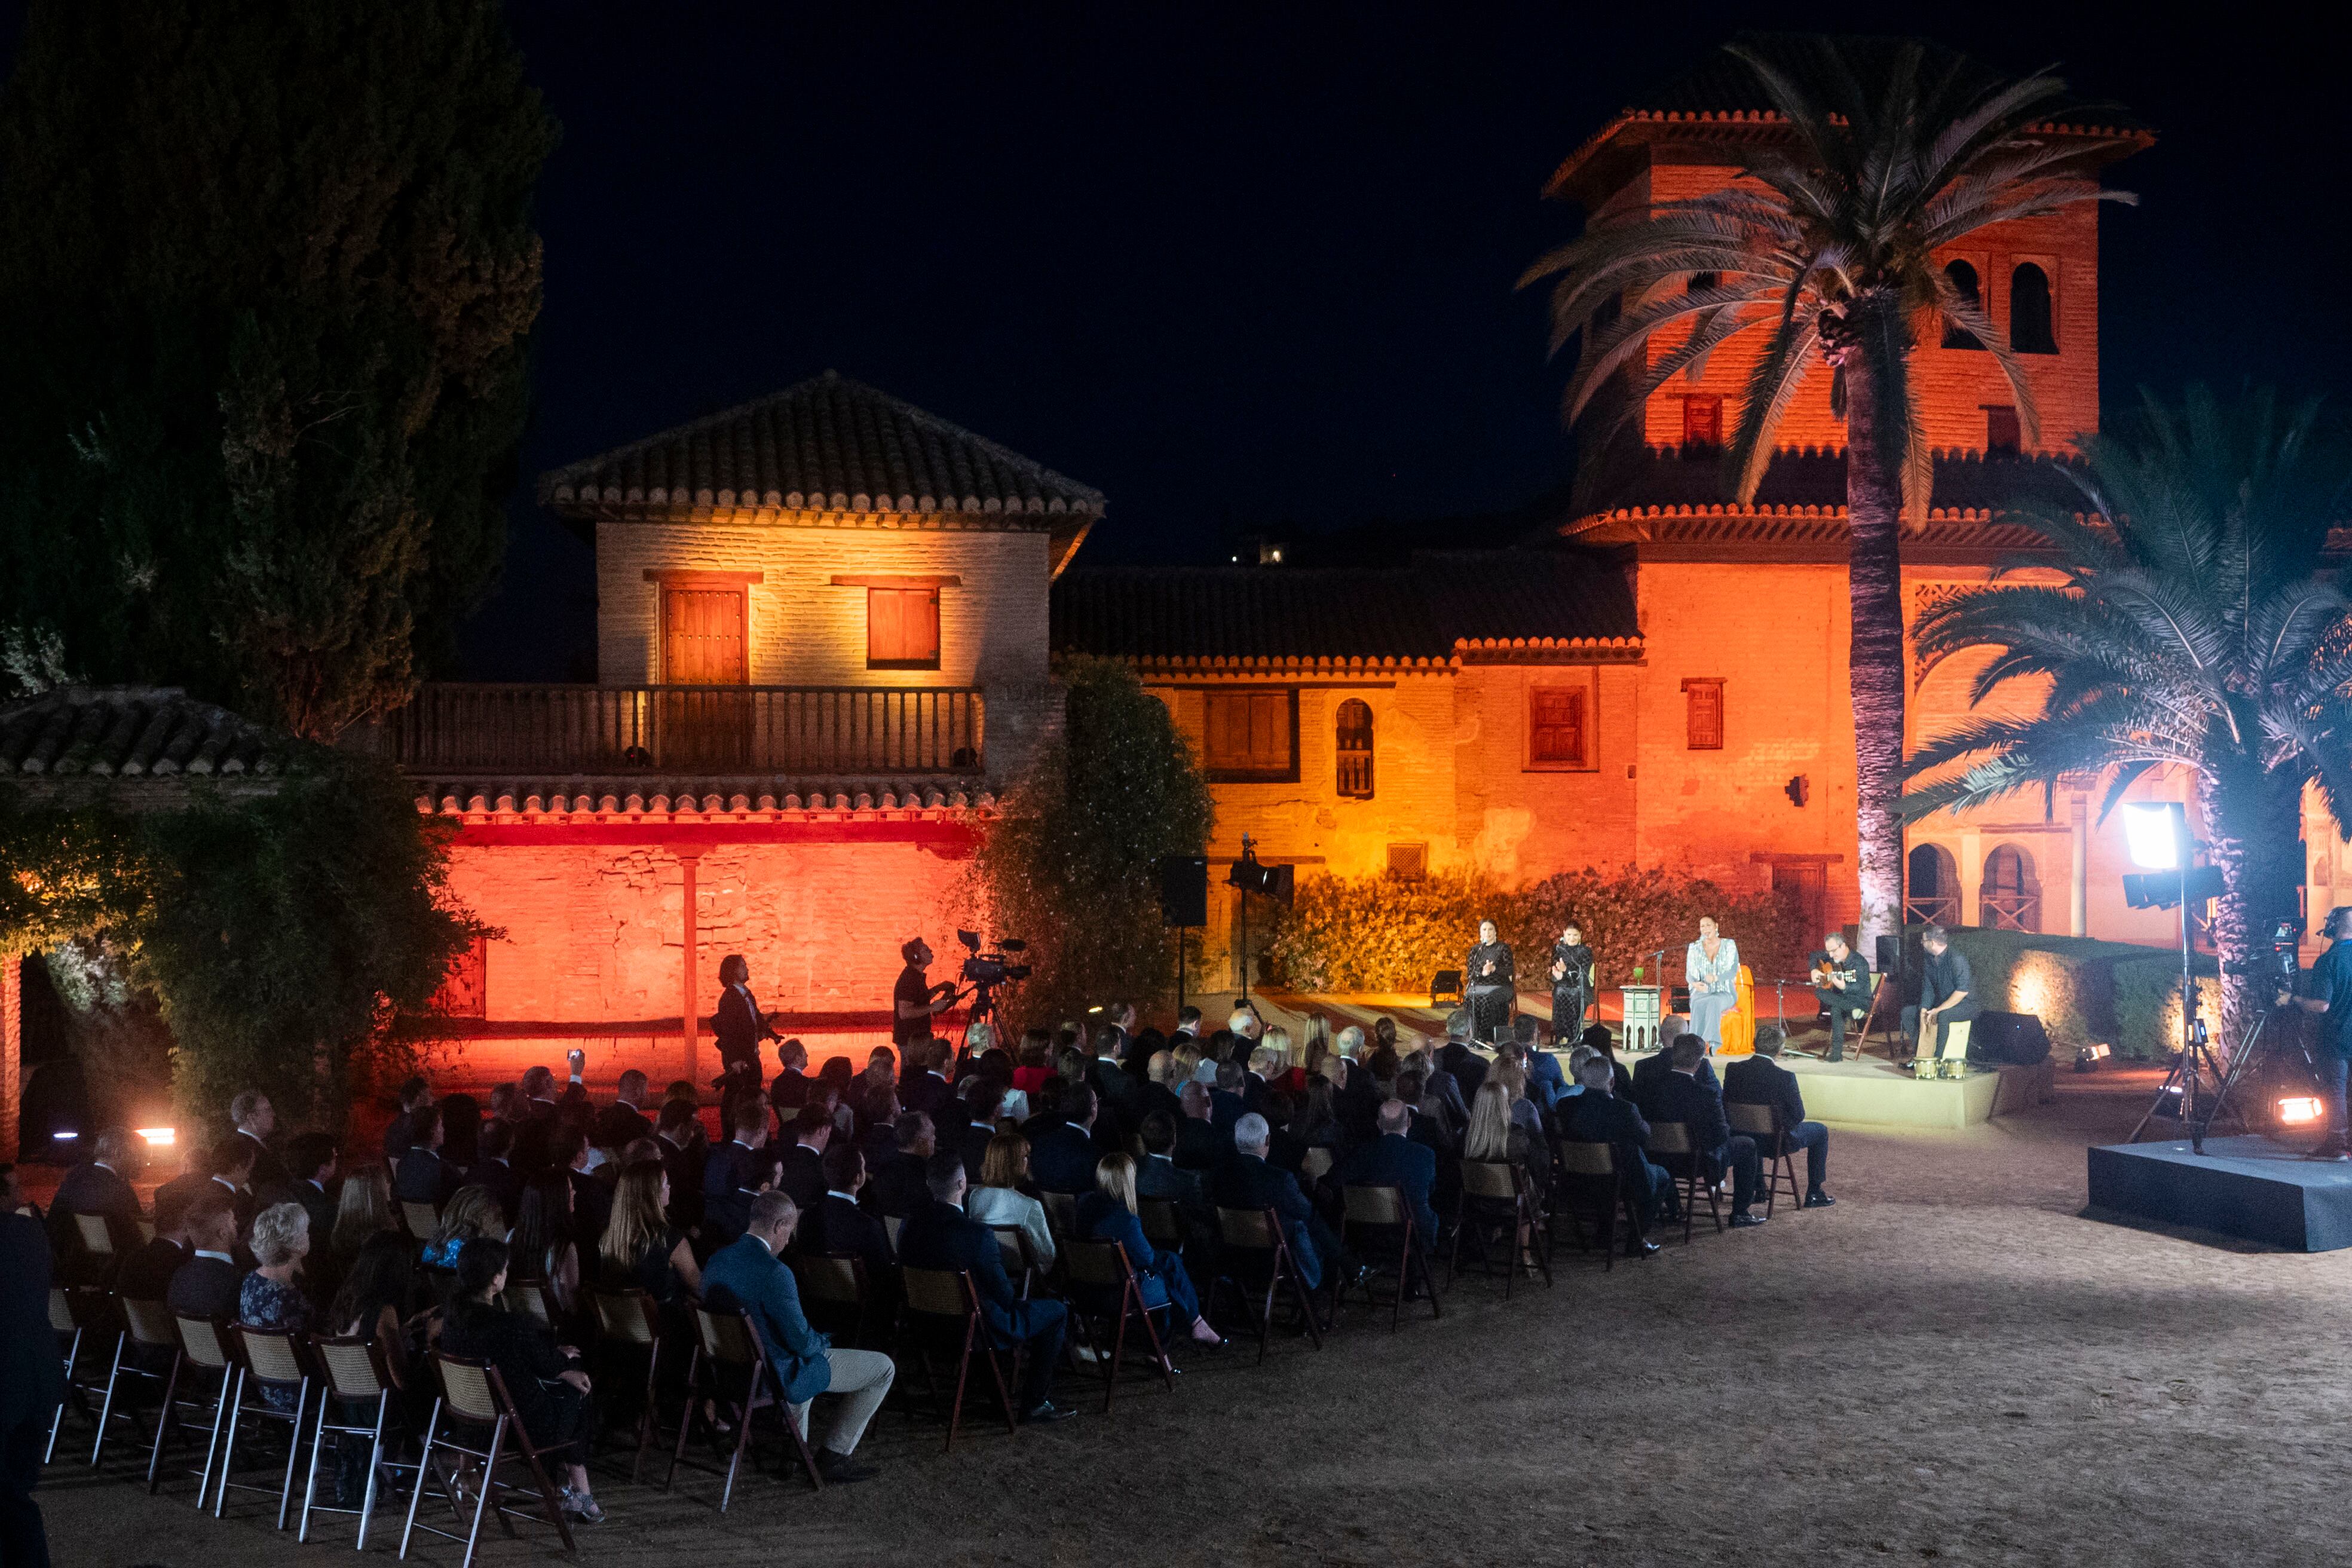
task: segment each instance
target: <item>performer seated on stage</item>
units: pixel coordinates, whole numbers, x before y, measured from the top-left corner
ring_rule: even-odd
[[[1552,963],[1549,973],[1552,990],[1552,1021],[1555,1044],[1575,1041],[1580,1034],[1584,1016],[1592,1003],[1595,980],[1594,954],[1582,940],[1580,928],[1570,922],[1552,949]]]
[[[1829,1061],[1842,1061],[1847,1026],[1853,1011],[1869,1007],[1872,995],[1872,978],[1867,964],[1848,945],[1842,931],[1831,931],[1824,937],[1824,952],[1816,955],[1811,973],[1816,995],[1830,1019],[1832,1040]]]
[[[2331,944],[2313,966],[2304,984],[2305,994],[2281,991],[2275,1004],[2322,1016],[2315,1033],[2315,1059],[2326,1113],[2326,1126],[2322,1142],[2310,1152],[2311,1158],[2336,1161],[2352,1160],[2352,1136],[2347,1136],[2347,1080],[2352,1067],[2352,906],[2336,906],[2328,911],[2321,933]]]
[[[1477,943],[1468,952],[1464,967],[1467,1000],[1472,1013],[1472,1038],[1491,1044],[1499,1027],[1509,1022],[1516,1000],[1515,973],[1512,949],[1499,941],[1496,924],[1491,920],[1480,921]]]
[[[1977,1018],[1981,1009],[1975,995],[1972,973],[1966,957],[1950,948],[1948,932],[1941,925],[1930,924],[1922,930],[1921,941],[1926,961],[1920,1005],[1903,1009],[1905,1032],[1913,1038],[1915,1054],[1941,1055],[1946,1025]]]
[[[1690,994],[1690,1027],[1712,1048],[1721,1046],[1721,1017],[1737,1005],[1738,978],[1740,962],[1736,942],[1721,936],[1717,923],[1712,917],[1702,917],[1698,923],[1699,937],[1686,946],[1685,979]]]

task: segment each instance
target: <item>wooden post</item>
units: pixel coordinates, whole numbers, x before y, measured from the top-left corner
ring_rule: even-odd
[[[22,1066],[21,966],[24,955],[0,949],[0,1159],[14,1163],[19,1156],[18,1144],[22,1106]]]
[[[698,1058],[699,1028],[697,1004],[698,993],[698,850],[681,850],[677,853],[682,868],[682,1031],[686,1078],[698,1085],[703,1081]]]

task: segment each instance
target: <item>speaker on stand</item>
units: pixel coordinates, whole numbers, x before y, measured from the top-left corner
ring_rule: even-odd
[[[1178,930],[1178,1005],[1180,1012],[1185,1005],[1187,931],[1205,926],[1207,918],[1208,860],[1205,856],[1168,857],[1160,863],[1160,901],[1164,927]]]

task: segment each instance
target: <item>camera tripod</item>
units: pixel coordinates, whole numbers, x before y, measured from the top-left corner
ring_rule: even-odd
[[[2287,1028],[2271,1029],[2274,1010],[2265,1007],[2256,1010],[2237,1044],[2221,1058],[2208,1041],[2204,1021],[2192,1013],[2189,1046],[2183,1050],[2157,1093],[2156,1100],[2126,1142],[2135,1142],[2156,1117],[2177,1115],[2189,1133],[2193,1153],[2203,1154],[2205,1137],[2224,1114],[2233,1114],[2240,1131],[2252,1130],[2242,1113],[2230,1111],[2231,1096],[2252,1077],[2266,1051],[2281,1039],[2292,1041],[2301,1060],[2302,1077],[2315,1089],[2318,1076],[2308,1047]],[[2209,1092],[2205,1085],[2209,1074],[2213,1083]]]

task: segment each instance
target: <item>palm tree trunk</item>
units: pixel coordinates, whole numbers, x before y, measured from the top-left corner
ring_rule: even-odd
[[[2294,889],[2300,879],[2301,780],[2264,771],[2252,762],[2233,767],[2225,763],[2218,770],[2199,774],[2197,788],[2209,862],[2220,871],[2222,889],[2214,902],[2211,929],[2216,954],[2222,969],[2218,986],[2218,1040],[2234,1046],[2256,1013],[2272,1002],[2273,987],[2263,977],[2229,974],[2229,970],[2270,954],[2269,928],[2273,921],[2297,909]]]
[[[1882,429],[1877,396],[1864,353],[1843,355],[1847,434],[1847,506],[1850,524],[1851,689],[1856,752],[1857,867],[1861,910],[1859,951],[1871,959],[1877,937],[1899,931],[1903,857],[1900,809],[1905,742],[1906,651],[1899,550],[1902,497],[1901,469],[1891,439],[1900,434]]]

